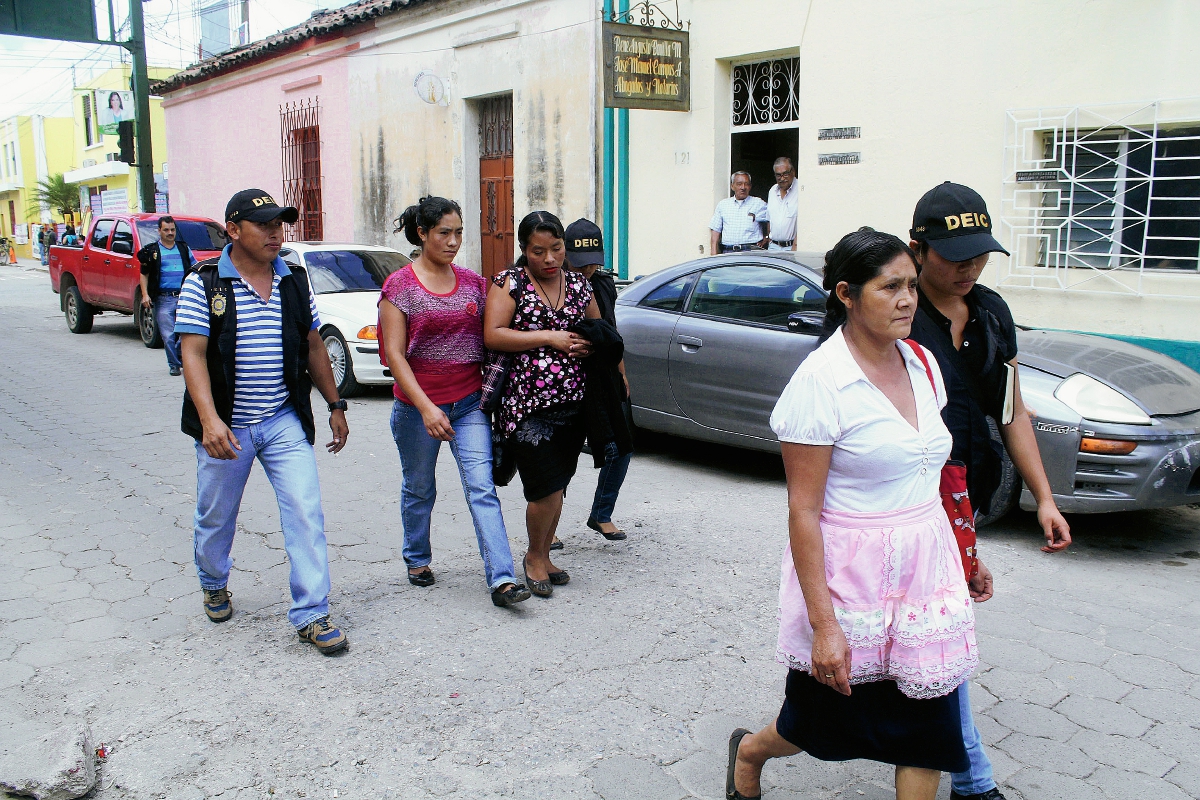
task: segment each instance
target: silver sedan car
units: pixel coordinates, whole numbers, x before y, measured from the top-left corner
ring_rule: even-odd
[[[797,366],[817,345],[827,296],[821,287],[821,254],[754,252],[705,257],[638,280],[620,293],[616,314],[624,343],[633,419],[638,428],[776,453],[780,446],[769,426],[769,414]],[[1084,513],[1164,507],[1200,502],[1200,374],[1166,356],[1128,343],[1097,336],[1038,330],[1018,331],[1020,381],[1053,493],[1062,511]],[[1006,462],[1006,480],[997,493],[987,521],[1000,517],[1018,503],[1030,511],[1033,498]]]

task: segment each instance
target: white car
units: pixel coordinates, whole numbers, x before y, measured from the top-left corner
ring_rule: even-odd
[[[383,246],[316,242],[287,242],[280,251],[280,255],[288,265],[303,265],[308,276],[321,324],[320,332],[330,357],[339,393],[343,397],[355,396],[363,385],[390,385],[393,381],[390,371],[380,365],[377,332],[377,304],[382,285],[387,276],[410,263],[410,259],[399,251]]]

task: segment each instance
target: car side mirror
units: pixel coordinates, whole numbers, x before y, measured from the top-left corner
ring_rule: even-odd
[[[825,314],[818,312],[801,311],[790,314],[788,318],[787,325],[789,332],[810,335],[819,335],[823,332]]]
[[[127,255],[133,255],[132,245],[124,241],[117,241],[112,243],[112,252]]]

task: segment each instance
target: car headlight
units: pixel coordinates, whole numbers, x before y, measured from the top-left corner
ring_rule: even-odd
[[[1076,373],[1061,382],[1054,392],[1056,398],[1084,418],[1091,421],[1142,425],[1150,425],[1152,421],[1149,416],[1126,396],[1094,378],[1081,373]]]

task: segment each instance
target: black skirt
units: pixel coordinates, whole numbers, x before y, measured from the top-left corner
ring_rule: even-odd
[[[534,413],[521,422],[505,444],[521,478],[524,496],[528,502],[537,501],[561,490],[565,491],[576,471],[584,442],[585,430],[581,406],[578,402],[551,407]]]
[[[969,762],[963,740],[958,689],[945,696],[929,699],[915,699],[905,696],[892,680],[853,685],[849,698],[820,683],[808,673],[789,669],[784,702],[776,723],[778,735],[814,757],[827,761],[866,759],[884,763],[950,772],[962,772],[969,768]]]

